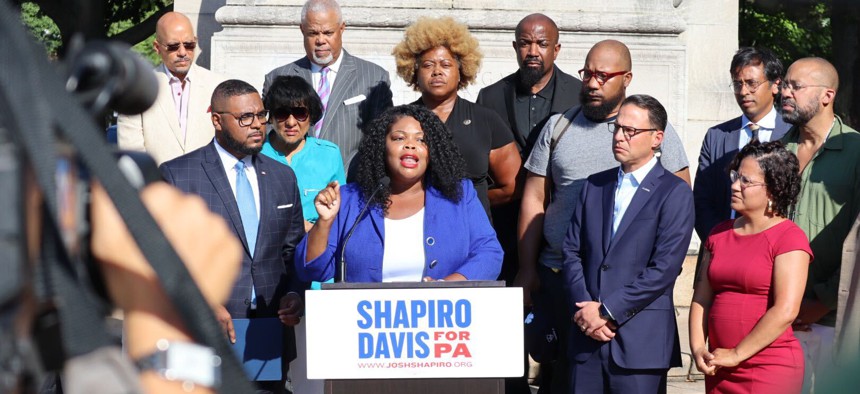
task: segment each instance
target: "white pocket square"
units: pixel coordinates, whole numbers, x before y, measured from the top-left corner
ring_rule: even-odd
[[[283,209],[292,207],[295,204],[286,204],[284,205],[280,205],[275,208],[279,209]]]
[[[367,97],[363,94],[356,96],[348,99],[344,101],[344,105],[349,105],[357,103],[365,100],[366,98]]]

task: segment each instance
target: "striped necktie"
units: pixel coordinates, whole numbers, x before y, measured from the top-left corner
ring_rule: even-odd
[[[751,136],[750,143],[754,142],[759,141],[759,132],[760,126],[754,123],[750,123],[748,126],[751,132]]]
[[[322,128],[323,122],[325,118],[327,106],[327,102],[331,91],[330,85],[328,79],[329,67],[324,67],[321,71],[321,75],[317,92],[319,96],[323,106],[323,115],[320,119],[314,126],[314,136],[319,137]]]

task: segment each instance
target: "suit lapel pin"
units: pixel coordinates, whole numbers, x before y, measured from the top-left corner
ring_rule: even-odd
[[[261,171],[261,175],[266,175],[266,172],[265,171]]]
[[[642,189],[647,192],[650,192],[650,189],[643,187]]]
[[[469,119],[467,119],[463,121],[463,124],[466,125],[470,125],[472,121]]]

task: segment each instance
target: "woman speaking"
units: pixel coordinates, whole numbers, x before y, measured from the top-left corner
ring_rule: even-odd
[[[500,270],[503,253],[471,181],[464,179],[463,161],[448,130],[429,109],[408,105],[391,108],[370,124],[360,145],[357,182],[342,187],[336,182],[331,183],[316,196],[315,206],[320,218],[296,249],[295,264],[300,280],[323,282],[334,278],[342,255],[345,262],[344,280],[348,282],[375,282],[453,280],[495,280]],[[346,237],[354,225],[351,237]]]

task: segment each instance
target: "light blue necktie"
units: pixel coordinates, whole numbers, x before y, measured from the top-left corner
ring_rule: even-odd
[[[254,196],[251,185],[245,173],[245,163],[240,159],[235,166],[236,173],[236,199],[248,246],[251,257],[253,258],[256,244],[259,223]],[[256,306],[256,296],[252,277],[251,300],[251,306],[254,310]]]

